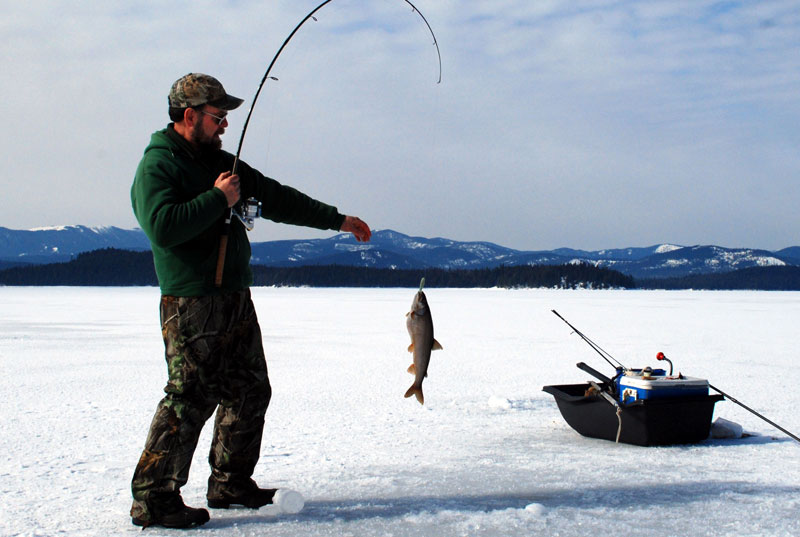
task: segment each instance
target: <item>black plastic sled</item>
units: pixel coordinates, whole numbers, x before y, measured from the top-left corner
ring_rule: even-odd
[[[709,437],[715,402],[725,399],[723,395],[697,395],[667,398],[640,399],[627,403],[613,402],[596,393],[587,395],[591,384],[545,385],[542,390],[553,395],[564,419],[573,429],[583,436],[614,441],[641,446],[652,446],[699,443]],[[602,386],[605,394],[609,387],[604,382]]]

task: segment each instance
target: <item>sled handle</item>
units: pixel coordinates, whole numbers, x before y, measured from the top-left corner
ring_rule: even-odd
[[[578,368],[592,375],[596,378],[608,384],[613,391],[613,381],[609,378],[583,362],[580,362],[576,364]]]

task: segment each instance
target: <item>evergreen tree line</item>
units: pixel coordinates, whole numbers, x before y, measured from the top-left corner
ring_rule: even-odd
[[[800,266],[769,266],[767,267],[752,267],[719,274],[705,274],[663,279],[641,279],[637,281],[639,287],[645,289],[665,289],[669,290],[686,289],[719,290],[758,290],[775,291],[779,290],[794,291],[800,290]]]
[[[408,270],[380,269],[339,265],[327,266],[276,267],[253,266],[254,286],[358,287],[417,287],[422,277],[426,277],[426,287],[483,288],[489,287],[512,288],[580,288],[705,289],[800,290],[800,267],[792,266],[754,267],[721,274],[710,274],[660,279],[638,280],[614,270],[582,263],[563,265],[503,266],[491,269],[454,270],[434,269]],[[136,252],[109,248],[80,254],[70,262],[41,265],[19,266],[0,270],[0,285],[59,286],[158,286],[151,252]]]
[[[108,248],[79,254],[72,261],[52,264],[18,266],[0,271],[0,285],[37,286],[153,286],[158,285],[151,252],[138,252]]]
[[[379,269],[338,265],[326,266],[278,267],[253,266],[254,286],[366,287],[417,287],[422,277],[426,278],[426,287],[490,287],[629,288],[635,285],[633,278],[612,270],[599,268],[586,264],[575,265],[500,267],[493,269],[465,270],[446,270],[440,269],[406,270]],[[129,251],[109,248],[80,254],[71,262],[42,265],[31,265],[0,270],[0,285],[63,286],[158,286],[151,253]]]
[[[417,287],[424,276],[426,287],[481,288],[493,287],[510,288],[544,287],[549,288],[630,288],[635,286],[634,279],[619,272],[586,264],[564,265],[519,266],[509,267],[503,266],[491,269],[453,270],[437,269],[382,269],[336,265],[330,266],[277,267],[253,266],[255,286],[371,287]]]

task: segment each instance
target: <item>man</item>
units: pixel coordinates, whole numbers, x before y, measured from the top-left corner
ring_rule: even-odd
[[[179,492],[187,481],[190,465],[202,427],[216,409],[211,451],[207,499],[210,508],[227,508],[234,504],[256,509],[273,501],[277,490],[260,488],[251,478],[258,459],[266,411],[271,392],[259,326],[249,290],[252,281],[250,245],[243,225],[235,219],[230,227],[221,286],[215,285],[216,266],[224,216],[240,199],[256,198],[263,204],[262,215],[277,222],[350,232],[360,241],[368,241],[372,233],[366,223],[268,178],[241,161],[232,175],[234,156],[221,149],[221,136],[228,125],[227,112],[240,106],[243,101],[226,93],[219,81],[208,75],[191,73],[174,82],[168,97],[171,124],[154,134],[137,169],[131,192],[133,211],[151,243],[161,294],[160,312],[168,373],[166,394],[157,407],[132,483],[133,503],[131,515],[134,525],[184,528],[202,525],[210,519],[206,509],[186,507]]]

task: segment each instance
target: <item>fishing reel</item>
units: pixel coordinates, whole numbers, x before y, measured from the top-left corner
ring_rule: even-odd
[[[248,231],[252,231],[254,229],[256,217],[257,218],[261,216],[262,203],[255,198],[251,197],[238,203],[237,205],[232,208],[232,213],[245,227]]]

